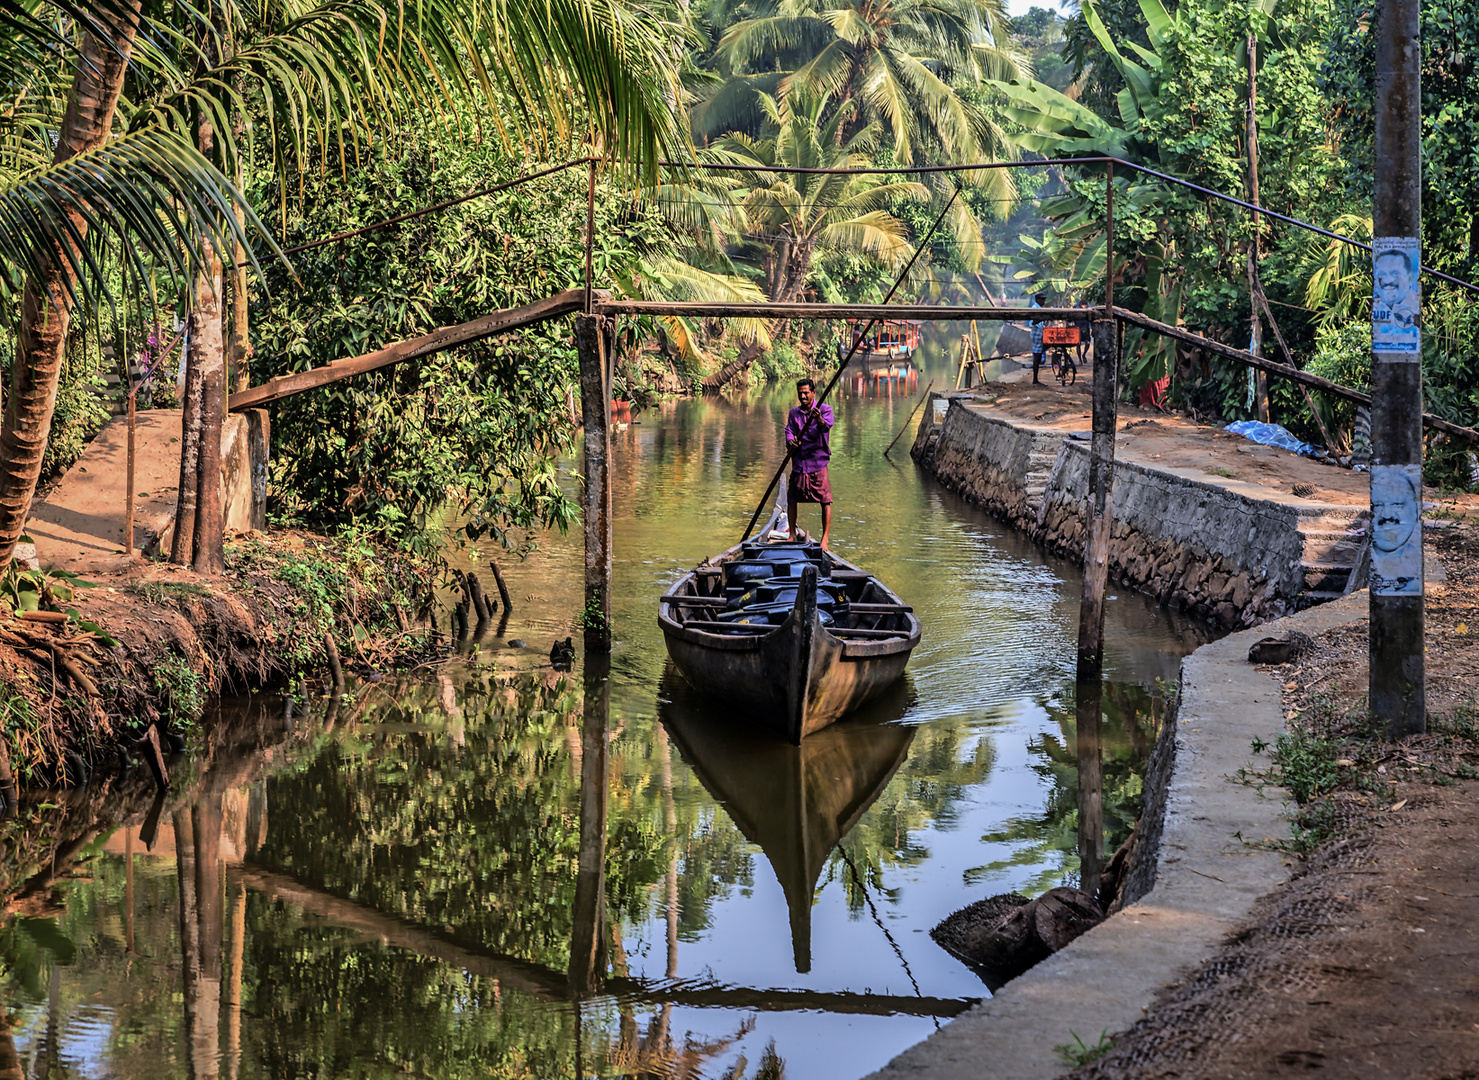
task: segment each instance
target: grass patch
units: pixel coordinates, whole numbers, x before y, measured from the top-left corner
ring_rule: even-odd
[[[1107,1036],[1107,1028],[1102,1031],[1095,1044],[1086,1044],[1075,1032],[1070,1029],[1071,1042],[1055,1045],[1053,1049],[1056,1056],[1066,1065],[1078,1067],[1090,1064],[1102,1058],[1114,1045],[1113,1039]]]
[[[153,666],[151,674],[158,695],[160,716],[169,730],[182,731],[193,729],[204,708],[205,696],[199,675],[181,658],[170,657]]]
[[[124,591],[147,601],[157,603],[172,599],[205,597],[211,594],[210,587],[193,582],[143,581],[130,583],[124,587]]]
[[[4,737],[9,745],[9,754],[15,780],[24,786],[31,781],[34,763],[41,760],[45,754],[41,724],[29,699],[15,690],[9,682],[0,681],[0,737]]]

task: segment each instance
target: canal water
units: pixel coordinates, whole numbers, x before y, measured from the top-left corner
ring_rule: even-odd
[[[920,385],[846,386],[833,439],[834,549],[880,576],[919,612],[925,632],[904,680],[876,706],[794,749],[747,736],[668,671],[654,601],[689,566],[736,541],[778,461],[789,390],[757,392],[743,401],[684,400],[645,411],[615,434],[615,648],[608,671],[580,657],[569,675],[550,669],[549,646],[578,631],[583,558],[578,534],[543,537],[527,560],[501,559],[515,606],[448,664],[361,684],[343,701],[287,702],[271,694],[220,704],[230,731],[175,765],[178,794],[92,841],[0,931],[5,983],[0,1075],[11,1047],[25,1075],[108,1077],[780,1077],[849,1080],[865,1075],[990,992],[980,979],[930,940],[928,929],[952,911],[992,893],[1037,891],[1076,880],[1076,784],[1072,694],[1078,582],[1075,566],[1049,557],[938,486],[908,459],[909,432],[887,460],[882,453],[919,395]],[[1108,849],[1124,838],[1138,805],[1142,772],[1179,659],[1208,633],[1124,592],[1107,604],[1104,797]]]

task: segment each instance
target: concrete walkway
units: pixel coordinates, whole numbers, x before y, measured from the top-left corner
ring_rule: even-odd
[[[1112,1035],[1136,1022],[1161,989],[1175,983],[1205,962],[1229,934],[1242,926],[1256,900],[1288,880],[1288,860],[1256,843],[1289,838],[1284,791],[1270,787],[1261,791],[1231,779],[1239,768],[1252,762],[1251,740],[1273,741],[1284,728],[1279,683],[1246,661],[1249,646],[1262,637],[1297,629],[1311,635],[1363,618],[1369,599],[1362,593],[1224,638],[1199,649],[1183,661],[1172,773],[1168,787],[1156,882],[1149,894],[1004,987],[1001,991],[872,1075],[880,1080],[926,1077],[936,1080],[1040,1080],[1070,1071],[1053,1047],[1073,1042],[1073,1034],[1092,1046],[1104,1031]]]

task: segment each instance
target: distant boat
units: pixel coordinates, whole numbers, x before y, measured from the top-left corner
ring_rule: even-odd
[[[796,744],[872,699],[900,677],[922,632],[913,610],[873,576],[842,559],[822,551],[817,543],[751,540],[711,558],[683,577],[659,602],[659,622],[675,667],[694,688],[748,709],[748,722]]]
[[[796,970],[803,974],[811,969],[811,914],[816,883],[831,853],[883,791],[908,754],[916,729],[912,726],[880,721],[902,715],[911,693],[902,681],[856,721],[833,727],[807,738],[798,748],[731,723],[716,723],[713,706],[670,672],[664,680],[659,714],[680,752],[705,788],[719,801],[745,838],[762,849],[784,892],[788,908]]]

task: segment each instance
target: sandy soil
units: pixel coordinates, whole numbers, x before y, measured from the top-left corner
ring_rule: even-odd
[[[1155,409],[1121,402],[1118,407],[1117,457],[1167,468],[1205,474],[1210,481],[1237,480],[1323,503],[1339,505],[1366,505],[1369,498],[1369,476],[1296,455],[1286,450],[1256,444],[1243,437]],[[1082,371],[1075,385],[1063,389],[1054,383],[1032,386],[1029,372],[1015,372],[978,389],[977,399],[1021,422],[1068,431],[1089,432],[1091,421],[1090,372]]]
[[[1290,848],[1297,875],[1288,885],[1260,901],[1250,925],[1203,968],[1163,994],[1141,1022],[1122,1035],[1104,1058],[1072,1074],[1076,1077],[1157,1078],[1281,1077],[1318,1071],[1331,1077],[1479,1079],[1479,784],[1479,527],[1472,523],[1479,500],[1471,496],[1439,503],[1437,516],[1471,520],[1428,532],[1428,542],[1446,568],[1447,584],[1430,588],[1427,610],[1429,731],[1394,743],[1375,735],[1364,713],[1367,643],[1365,626],[1340,628],[1315,640],[1313,651],[1294,663],[1273,670],[1283,681],[1290,731],[1301,736],[1307,762],[1298,774],[1320,780],[1302,808]],[[1303,858],[1292,853],[1307,844],[1317,845]],[[1280,779],[1272,763],[1264,776]]]

